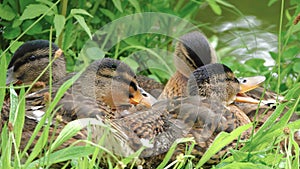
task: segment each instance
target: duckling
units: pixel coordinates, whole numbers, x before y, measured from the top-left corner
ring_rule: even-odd
[[[105,147],[122,156],[127,156],[145,146],[146,149],[141,153],[141,157],[145,159],[145,167],[149,168],[157,166],[164,158],[164,154],[170,147],[176,139],[184,137],[194,137],[196,142],[192,155],[195,155],[197,159],[200,158],[220,131],[225,131],[230,132],[238,126],[236,117],[224,106],[234,101],[235,97],[240,90],[240,83],[234,75],[232,71],[226,66],[221,64],[209,64],[196,69],[189,78],[187,90],[189,97],[181,97],[164,100],[160,100],[152,106],[152,109],[131,114],[120,119],[111,120],[109,124],[118,132],[113,133],[106,138]],[[173,159],[177,154],[185,152],[185,145],[180,144],[177,149]],[[94,131],[95,136],[101,137],[103,132],[100,127]],[[220,158],[226,151],[222,150],[214,159],[213,162]]]
[[[49,63],[49,56],[50,42],[47,40],[33,40],[24,43],[17,49],[12,58],[8,66],[6,82],[7,85],[11,83],[15,85],[23,84],[28,85],[32,83],[42,72],[46,68]],[[66,69],[64,56],[61,49],[55,44],[53,43],[51,44],[52,48],[52,57],[54,60],[52,64],[52,76],[53,82],[55,82],[62,78],[66,75]],[[9,96],[7,95],[2,108],[1,113],[1,118],[0,134],[2,130],[2,127],[7,120],[9,116],[10,102]],[[49,78],[49,71],[47,71],[39,78],[37,83],[35,83],[30,92],[34,92],[43,88],[48,84]]]
[[[187,96],[186,90],[186,86],[188,79],[189,75],[196,69],[206,64],[212,63],[216,63],[217,59],[214,49],[212,48],[207,39],[203,34],[197,31],[195,31],[186,34],[180,37],[178,42],[175,48],[174,58],[174,62],[176,69],[176,71],[167,83],[163,91],[158,99],[165,99],[180,96]]]
[[[57,106],[62,106],[59,113],[67,117],[74,117],[69,120],[72,120],[83,117],[90,117],[103,116],[110,119],[119,118],[124,115],[120,114],[123,110],[129,110],[133,105],[142,104],[150,108],[151,104],[143,95],[143,91],[137,83],[135,74],[128,65],[120,61],[108,58],[105,58],[100,60],[95,61],[90,65],[86,69],[78,79],[74,83],[71,88],[67,90],[63,97],[60,101]],[[44,111],[47,99],[47,95],[48,89],[47,88],[26,96],[27,101],[27,114],[39,111]],[[52,95],[54,96],[62,83],[72,76],[67,76],[66,78],[53,85],[53,91]],[[32,107],[40,107],[37,109],[32,109]]]

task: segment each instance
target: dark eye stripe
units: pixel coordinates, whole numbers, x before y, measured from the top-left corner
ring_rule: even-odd
[[[35,58],[36,59],[32,60],[29,58],[33,55],[31,53],[28,57],[28,55],[21,58],[17,60],[16,61],[13,65],[14,65],[14,71],[16,71],[23,65],[32,61],[37,60],[44,58],[48,58],[50,56],[46,55],[35,55],[34,54]]]

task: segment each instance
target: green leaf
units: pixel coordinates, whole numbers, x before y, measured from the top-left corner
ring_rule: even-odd
[[[104,51],[97,47],[91,47],[87,49],[86,52],[86,57],[87,57],[92,60],[97,60],[103,58],[104,58],[105,54]]]
[[[207,0],[208,3],[211,8],[214,12],[215,14],[220,15],[222,14],[222,11],[220,7],[216,2],[215,0]]]
[[[85,31],[88,35],[90,39],[92,39],[92,35],[90,30],[83,17],[79,15],[74,15],[74,17]]]
[[[20,35],[21,31],[20,27],[12,28],[11,26],[7,26],[4,30],[3,37],[6,39],[13,39]]]
[[[294,62],[293,69],[294,71],[298,73],[300,73],[300,62],[296,62],[295,64]]]
[[[277,2],[279,0],[269,0],[268,5],[269,7],[273,4]]]
[[[0,56],[0,68],[1,72],[0,77],[0,110],[2,110],[3,103],[4,101],[5,94],[6,88],[5,90],[6,82],[6,69],[7,67],[6,58],[4,54],[1,58]]]
[[[14,44],[13,41],[11,41],[10,44],[11,46],[12,42],[13,44],[10,48],[11,49],[9,49],[11,53],[14,53],[23,43],[24,42],[15,41]]]
[[[129,0],[129,1],[136,10],[136,12],[141,12],[141,9],[138,1],[136,0]]]
[[[215,154],[219,151],[224,147],[235,139],[237,139],[239,135],[240,135],[245,131],[249,129],[252,125],[251,123],[246,125],[245,125],[237,128],[230,133],[222,132],[218,134],[218,135],[210,146],[209,148],[204,154],[198,163],[196,167],[197,168],[201,167],[206,162]]]
[[[13,123],[14,127],[14,135],[15,133],[17,147],[21,146],[20,145],[21,140],[22,136],[22,132],[25,119],[25,99],[21,99],[21,98],[26,96],[24,96],[25,92],[25,90],[23,87],[20,92],[19,97],[20,102],[19,104],[18,113],[16,117],[15,116],[16,120],[14,124]]]
[[[102,8],[100,8],[100,11],[112,21],[115,19],[115,15],[112,11]]]
[[[50,150],[54,150],[66,141],[72,137],[76,134],[82,129],[88,126],[89,125],[102,125],[103,127],[107,127],[102,123],[103,122],[94,118],[82,118],[84,119],[80,119],[69,122],[63,129],[59,134],[59,135],[55,140],[51,146]]]
[[[0,4],[0,18],[10,21],[14,19],[16,15],[15,13],[9,5],[4,5]]]
[[[85,10],[83,9],[72,9],[71,12],[72,15],[76,15],[79,14],[86,15],[90,17],[94,17]]]
[[[119,0],[112,0],[115,7],[122,13],[123,13],[122,4],[121,6],[121,1]]]
[[[76,34],[72,33],[74,26],[72,22],[72,19],[68,20],[65,26],[65,31],[63,41],[64,39],[63,43],[62,47],[63,46],[62,50],[63,48],[63,51],[67,51],[67,49],[71,47],[72,43],[74,40],[75,38],[76,40]],[[69,35],[73,34],[72,35],[72,36]]]
[[[36,168],[41,162],[42,161],[47,161],[48,163],[48,165],[63,162],[69,160],[76,159],[84,157],[86,157],[92,154],[95,149],[95,147],[81,146],[75,146],[73,147],[69,147],[52,153],[48,156],[40,158],[33,162],[29,164],[28,168]]]
[[[64,28],[66,20],[64,16],[62,15],[57,15],[59,14],[55,15],[54,20],[54,25],[56,32],[56,38],[58,38]]]
[[[37,17],[41,15],[46,11],[50,10],[48,9],[50,8],[45,5],[41,4],[30,4],[32,5],[28,5],[24,11],[20,18],[20,20],[32,19]]]
[[[42,29],[42,24],[39,22],[37,23],[30,29],[25,33],[28,35],[34,35],[39,34],[41,33],[43,28]],[[32,20],[28,20],[24,21],[24,22],[21,27],[22,27],[22,30],[26,30],[29,26],[33,25],[34,21]]]
[[[260,164],[256,164],[248,162],[234,162],[230,164],[229,164],[224,167],[221,168],[224,169],[233,169],[231,168],[238,169],[258,169],[256,168],[263,169],[270,169],[272,168],[265,165]]]

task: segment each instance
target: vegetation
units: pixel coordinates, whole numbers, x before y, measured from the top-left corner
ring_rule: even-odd
[[[63,49],[67,62],[68,71],[80,70],[82,64],[105,56],[120,59],[129,64],[137,72],[153,78],[165,84],[174,70],[171,63],[167,57],[173,54],[173,38],[190,31],[185,24],[182,28],[174,22],[170,26],[167,20],[176,16],[182,19],[181,24],[185,21],[192,24],[200,30],[211,30],[210,26],[196,19],[197,15],[202,6],[208,5],[216,15],[220,15],[224,9],[242,17],[244,16],[235,6],[223,0],[163,1],[153,0],[155,1],[119,0],[105,1],[91,0],[87,1],[83,0],[76,1],[60,0],[54,2],[46,0],[19,0],[11,1],[5,0],[0,3],[0,27],[2,36],[0,36],[0,87],[0,107],[1,109],[6,91],[5,82],[6,66],[15,50],[25,41],[35,39],[48,39],[54,41]],[[252,136],[242,149],[231,151],[232,156],[226,158],[215,168],[242,168],[246,167],[251,168],[299,168],[299,147],[293,139],[293,131],[300,128],[300,120],[288,124],[292,113],[300,110],[299,100],[300,92],[300,47],[300,24],[293,23],[300,12],[300,3],[296,0],[290,0],[288,5],[284,0],[281,5],[280,22],[278,34],[278,52],[269,52],[275,61],[275,66],[264,66],[264,60],[255,58],[247,60],[244,64],[232,64],[238,62],[235,57],[230,56],[230,52],[234,47],[217,46],[217,53],[222,56],[221,61],[236,71],[238,76],[263,75],[267,77],[265,88],[283,95],[288,102],[277,106],[276,110],[259,131]],[[53,112],[56,104],[64,92],[72,83],[71,79],[63,85],[49,107],[46,115],[36,128],[28,145],[23,152],[18,151],[21,139],[25,108],[24,96],[26,92],[23,88],[18,96],[12,87],[8,88],[13,105],[11,109],[10,122],[14,128],[6,125],[2,131],[0,147],[1,151],[0,168],[37,168],[41,166],[48,168],[53,164],[70,160],[65,166],[70,165],[75,168],[98,168],[96,157],[101,153],[105,152],[118,161],[120,165],[114,166],[108,159],[107,163],[110,168],[126,165],[131,166],[130,162],[134,161],[134,156],[122,159],[107,151],[102,146],[86,141],[91,146],[83,147],[77,147],[72,145],[65,150],[53,151],[66,140],[71,137],[84,126],[79,126],[76,122],[68,124],[57,139],[48,138],[48,132],[50,124],[44,126],[45,121],[53,118]],[[166,17],[159,24],[165,30],[164,34],[157,32],[151,32],[147,25],[151,20],[140,20],[135,24],[131,23],[130,27],[123,29],[122,25],[110,25],[107,30],[106,26],[126,16],[145,12],[158,12],[170,14],[170,18]],[[215,140],[214,145],[195,166],[200,167],[213,155],[220,149],[250,127],[250,125],[236,129],[233,133],[223,133]],[[179,158],[169,166],[163,162],[160,167],[171,167],[180,168],[184,166],[192,168],[191,160],[193,157],[187,153],[183,158]],[[44,131],[35,146],[33,153],[24,161],[25,153],[40,129]],[[93,41],[101,45],[100,49],[84,50],[86,46],[91,47],[90,40],[96,31]],[[283,153],[277,145],[282,141],[286,143],[287,151]],[[275,119],[280,116],[285,106],[289,107],[289,111],[284,114],[278,123]],[[114,34],[117,29],[124,30],[125,34],[119,37]],[[218,45],[218,38],[210,37],[211,42]],[[178,140],[178,142],[194,142],[189,138]],[[131,32],[138,25],[138,29],[144,29],[141,25],[145,26],[146,30],[139,30],[135,32]],[[165,159],[168,159],[174,150],[172,147]],[[269,0],[269,7],[278,0]],[[172,32],[173,28],[177,28],[177,32]],[[291,132],[285,133],[283,130],[287,129]],[[18,153],[11,154],[11,149]],[[283,20],[288,21],[283,26]],[[285,11],[283,6],[288,6]],[[130,37],[125,35],[135,35]]]

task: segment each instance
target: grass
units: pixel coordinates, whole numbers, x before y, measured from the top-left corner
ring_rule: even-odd
[[[99,168],[99,163],[106,163],[108,168],[122,168],[124,167],[133,168],[142,149],[127,158],[120,157],[106,149],[103,145],[105,138],[105,134],[98,144],[94,143],[89,140],[78,140],[68,147],[64,149],[58,149],[64,142],[71,138],[80,130],[87,127],[76,123],[79,121],[74,121],[66,125],[57,138],[53,137],[50,133],[51,124],[46,122],[56,118],[55,113],[56,111],[55,106],[64,93],[80,75],[79,73],[71,79],[62,85],[56,95],[52,100],[45,115],[37,125],[26,147],[21,151],[20,146],[25,116],[25,96],[27,93],[22,86],[18,96],[11,85],[8,89],[5,86],[5,78],[7,63],[6,58],[7,52],[17,40],[21,38],[29,29],[46,16],[49,11],[59,3],[58,0],[51,8],[36,20],[33,25],[20,34],[1,55],[0,70],[0,109],[3,105],[6,90],[9,90],[10,98],[10,107],[9,121],[8,125],[3,126],[0,145],[1,151],[0,164],[0,168],[51,168],[55,164],[65,162],[64,169],[70,166],[73,168]],[[299,168],[299,146],[294,140],[294,132],[300,128],[300,120],[289,122],[291,115],[299,108],[300,84],[297,80],[285,95],[285,99],[290,101],[277,106],[275,111],[258,131],[254,133],[248,140],[238,140],[243,144],[242,148],[238,149],[233,148],[229,153],[232,156],[225,156],[219,164],[213,167],[222,169],[233,168],[285,168],[290,169]],[[158,168],[201,168],[212,156],[229,143],[238,138],[240,134],[256,123],[236,128],[232,133],[221,132],[197,164],[191,164],[194,157],[191,152],[195,144],[194,138],[185,138],[179,139],[173,144]],[[281,83],[283,68],[280,64],[287,45],[287,41],[283,45],[279,42],[278,49],[279,53],[276,61],[278,66],[277,71],[279,77],[277,82],[276,91],[279,92]],[[186,143],[188,147],[186,153],[177,157],[175,161],[170,161],[171,157],[175,150],[176,146],[181,143]],[[133,45],[125,48],[116,47],[116,53],[111,55],[117,58],[118,54],[122,53],[128,49],[141,49],[148,50],[148,47]],[[155,53],[156,58],[164,63],[164,59]],[[279,32],[279,41],[282,42],[282,29]],[[26,153],[29,148],[33,148],[33,152],[29,154]],[[85,143],[87,146],[75,146],[79,143]],[[62,44],[62,33],[59,37],[59,43]],[[67,1],[64,1],[63,9],[66,9],[66,5]],[[289,107],[288,111],[284,113],[284,107]],[[283,11],[282,9],[280,19],[282,23]],[[50,39],[52,39],[52,31],[50,31]],[[171,71],[168,65],[165,69]],[[182,4],[185,1],[181,1],[177,4]],[[275,120],[279,117],[281,117],[279,121]],[[279,147],[280,143],[284,149]],[[99,156],[102,158],[100,162]]]

